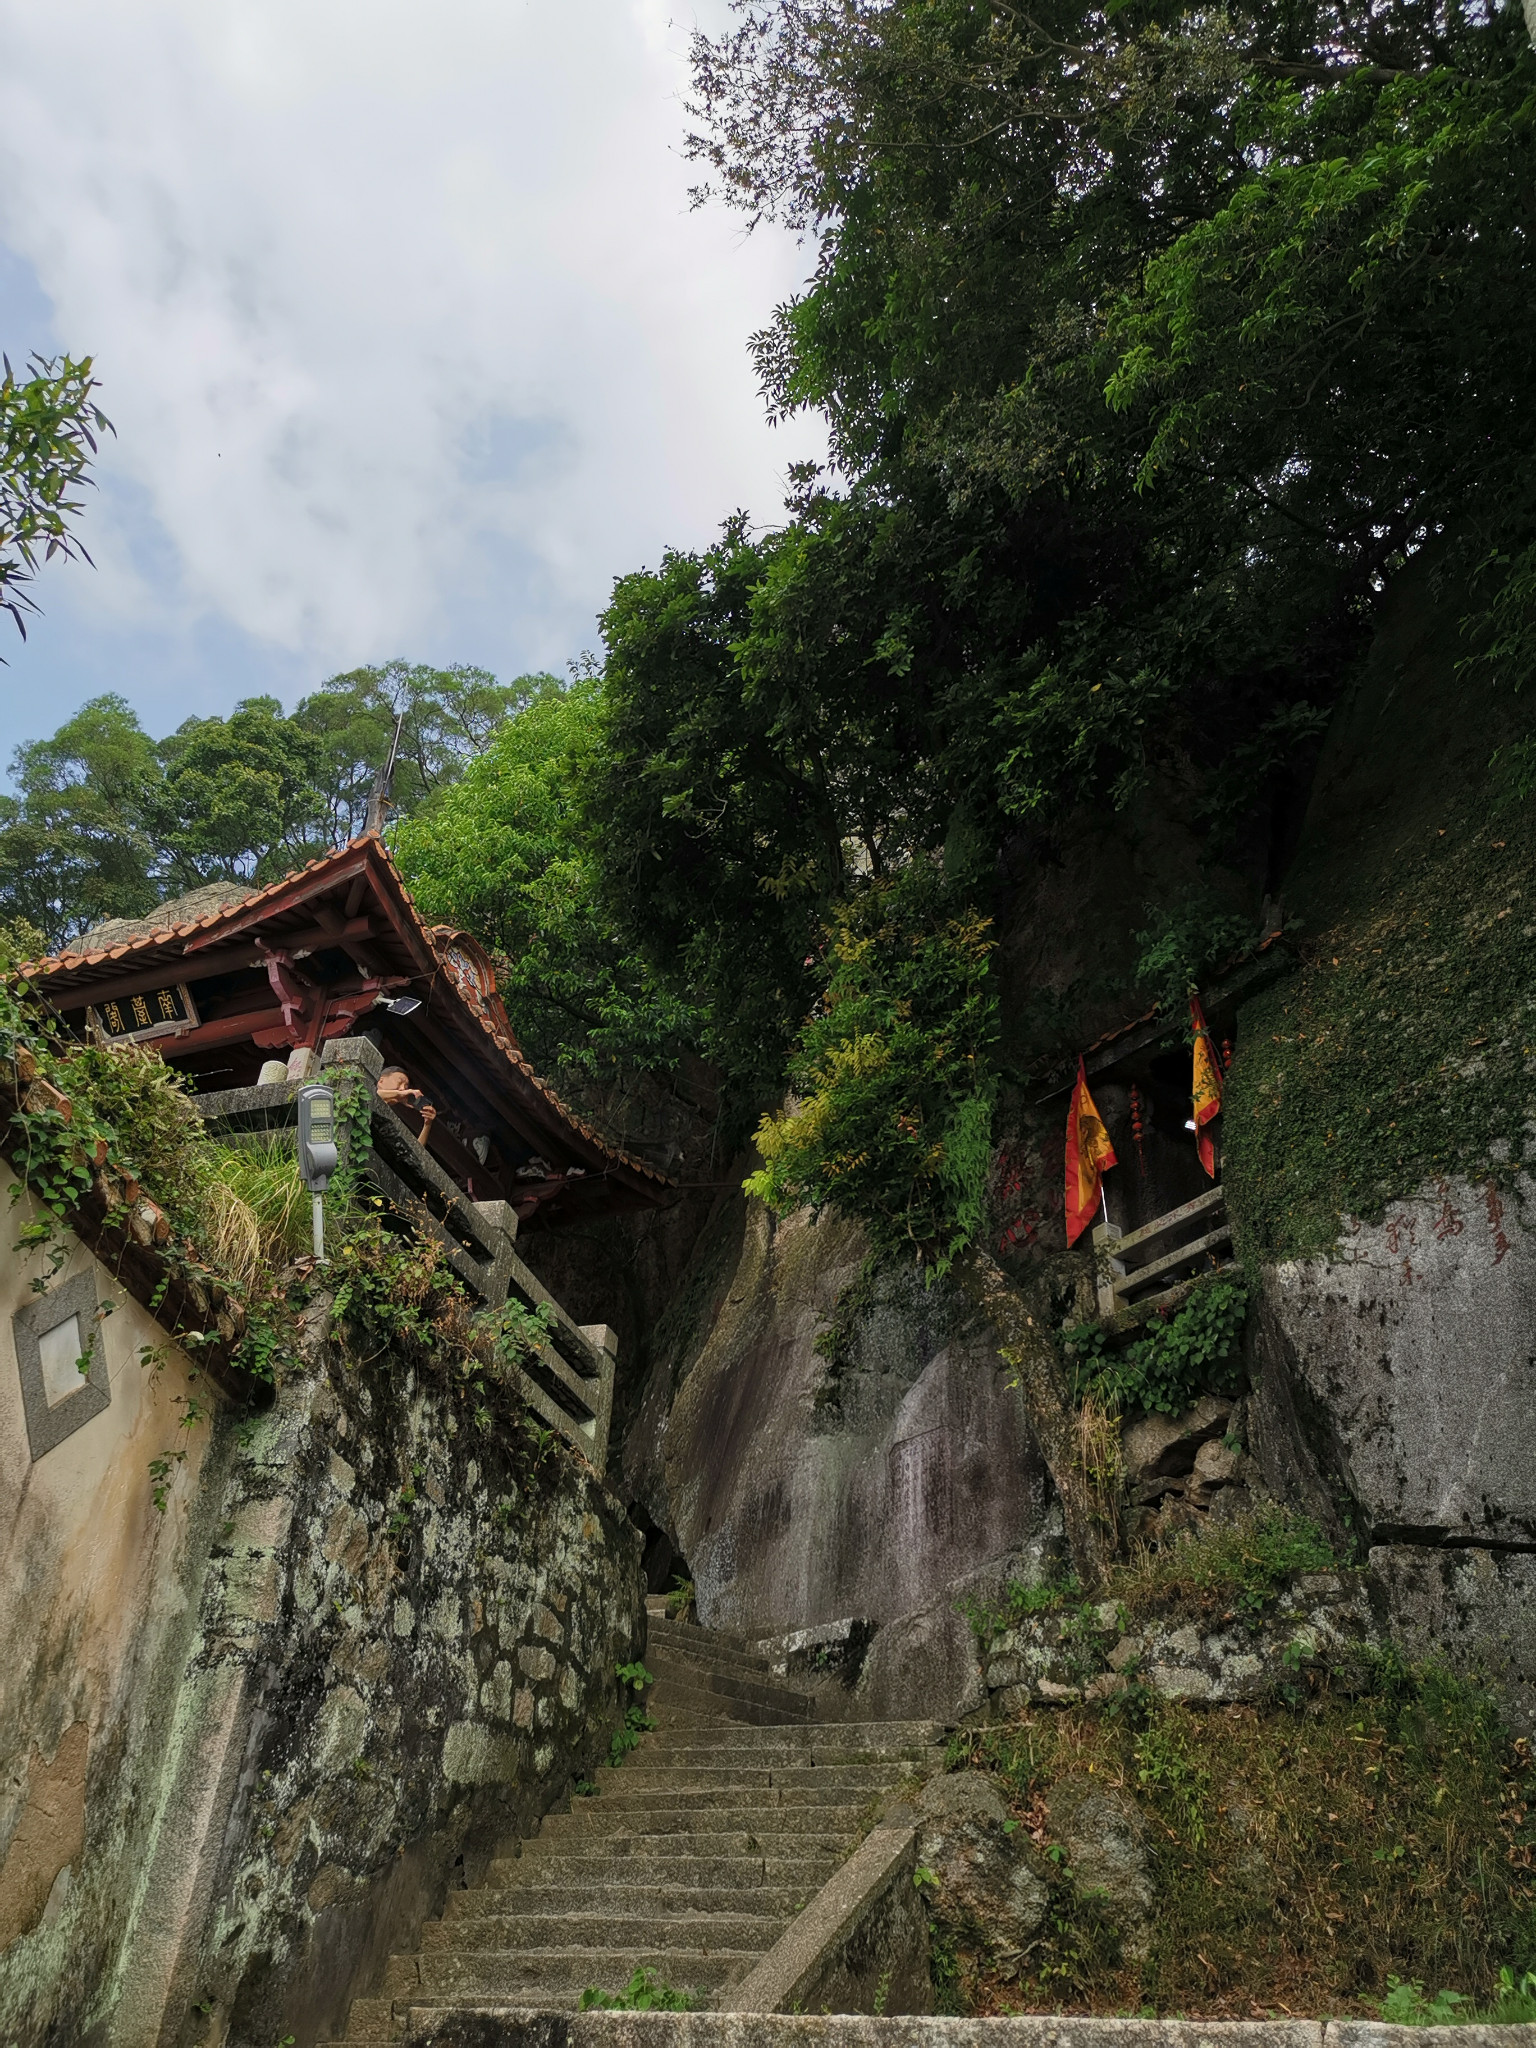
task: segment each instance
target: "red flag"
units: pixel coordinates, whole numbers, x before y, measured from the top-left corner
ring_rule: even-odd
[[[1088,1090],[1084,1063],[1080,1056],[1078,1077],[1072,1095],[1067,1123],[1065,1169],[1067,1242],[1072,1245],[1092,1220],[1098,1203],[1102,1170],[1118,1163],[1105,1127]]]
[[[1207,1127],[1222,1108],[1222,1069],[1214,1050],[1198,999],[1191,997],[1190,1012],[1195,1035],[1194,1046],[1192,1098],[1199,1157],[1208,1177],[1216,1178],[1214,1136]]]

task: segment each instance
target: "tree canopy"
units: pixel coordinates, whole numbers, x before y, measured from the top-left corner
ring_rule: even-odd
[[[1002,873],[1055,861],[1075,821],[1169,789],[1256,906],[1284,866],[1277,800],[1363,659],[1383,588],[1426,545],[1471,600],[1465,632],[1467,690],[1520,688],[1536,656],[1536,387],[1522,342],[1536,295],[1536,57],[1514,0],[1235,0],[1226,9],[1108,0],[735,0],[734,26],[693,40],[692,150],[708,197],[805,232],[811,273],[753,344],[769,414],[816,410],[830,426],[831,466],[798,468],[777,529],[726,517],[716,544],[619,577],[602,618],[604,669],[570,683],[392,663],[333,677],[289,714],[260,697],[152,743],[120,699],[102,698],[15,760],[16,794],[0,805],[0,909],[58,936],[204,876],[264,877],[360,830],[374,776],[402,713],[396,843],[424,908],[476,930],[504,959],[507,991],[543,1057],[663,1061],[698,1043],[754,1114],[792,1081],[797,1099],[762,1128],[769,1199],[837,1201],[893,1243],[950,1258],[972,1226],[997,1081],[990,955]],[[89,365],[63,365],[29,403],[36,426],[2,520],[20,574],[45,542],[66,546],[88,434]],[[1143,932],[1147,960],[1186,956],[1184,934]]]
[[[450,784],[488,743],[500,720],[526,703],[543,678],[501,683],[481,669],[392,663],[332,677],[287,715],[272,696],[242,699],[228,715],[189,719],[159,742],[146,735],[126,699],[112,694],[91,700],[49,739],[22,745],[10,764],[15,794],[0,797],[0,920],[24,919],[55,945],[106,917],[140,915],[163,897],[214,879],[267,881],[361,832],[375,775],[388,757],[397,716],[403,720],[391,815],[402,818]]]

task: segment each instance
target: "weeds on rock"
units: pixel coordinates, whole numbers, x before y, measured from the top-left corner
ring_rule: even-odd
[[[642,1734],[654,1728],[655,1722],[637,1697],[626,1706],[623,1722],[610,1739],[609,1766],[615,1768],[638,1746]],[[636,1661],[615,1667],[621,1690],[630,1689],[637,1695],[655,1681],[643,1663]]]
[[[1276,2009],[1424,2020],[1536,2017],[1536,1776],[1527,1739],[1511,1737],[1486,1691],[1434,1664],[1413,1669],[1380,1659],[1378,1690],[1360,1699],[1316,1695],[1299,1712],[1282,1706],[1199,1708],[1161,1699],[1144,1686],[1100,1713],[1086,1707],[1036,1713],[975,1732],[961,1761],[996,1772],[1017,1826],[1012,1838],[1050,1894],[1038,1935],[1016,1956],[993,1950],[984,1930],[948,1929],[964,2011],[1014,2010],[1021,1993],[1037,2009],[1248,2017]],[[1052,1831],[1052,1790],[1066,1780],[1089,1784],[1140,1813],[1143,1868],[1154,1904],[1139,1923],[1127,1920],[1073,1868],[1080,1853]]]
[[[1008,1583],[999,1601],[990,1604],[970,1597],[961,1602],[959,1611],[966,1617],[979,1643],[985,1648],[1000,1635],[1026,1621],[1059,1612],[1081,1601],[1082,1589],[1074,1573],[1066,1573],[1031,1584],[1016,1580]]]
[[[636,1968],[624,1989],[612,1995],[590,1986],[581,1993],[579,2010],[651,2011],[688,2011],[697,2009],[700,2004],[696,1994],[671,1987],[646,1965]]]
[[[1277,1505],[1230,1524],[1207,1524],[1111,1573],[1110,1590],[1131,1621],[1178,1613],[1199,1620],[1234,1618],[1254,1622],[1271,1606],[1294,1573],[1336,1570],[1339,1562],[1321,1529],[1305,1517]]]

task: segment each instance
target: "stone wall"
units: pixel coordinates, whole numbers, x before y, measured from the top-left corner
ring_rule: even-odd
[[[0,1613],[7,1653],[0,1697],[0,2036],[10,2048],[258,2048],[291,2035],[308,2044],[341,2032],[351,1996],[370,1990],[392,1948],[408,1947],[451,1883],[470,1883],[504,1840],[530,1829],[602,1752],[619,1708],[615,1669],[644,1645],[638,1538],[613,1494],[558,1439],[540,1445],[514,1401],[437,1374],[429,1351],[410,1365],[390,1351],[355,1369],[325,1340],[326,1301],[311,1304],[304,1363],[264,1411],[224,1404],[101,1263],[74,1241],[38,1315],[43,1254],[10,1264],[0,1319],[0,1450],[7,1485]],[[42,1360],[61,1399],[38,1407],[31,1329],[87,1297],[113,1303],[84,1389],[61,1377],[53,1343]],[[166,1508],[157,1514],[150,1460],[160,1460]],[[189,1399],[215,1412],[186,1429]]]
[[[1397,1638],[1415,1655],[1438,1653],[1495,1681],[1523,1727],[1536,1725],[1536,1453],[1536,1237],[1522,1224],[1536,1187],[1523,1175],[1517,1194],[1457,1181],[1439,1182],[1414,1199],[1393,1203],[1379,1223],[1346,1222],[1336,1258],[1281,1265],[1265,1273],[1254,1334],[1255,1391],[1248,1410],[1253,1452],[1269,1485],[1369,1552]]]
[[[617,1714],[615,1667],[640,1652],[644,1626],[637,1539],[612,1495],[558,1442],[539,1452],[514,1413],[478,1430],[472,1401],[426,1371],[383,1360],[358,1373],[318,1341],[322,1303],[315,1305],[311,1371],[287,1382],[271,1412],[243,1430],[233,1456],[164,1786],[162,1814],[113,2037],[122,2046],[322,2039],[342,2030],[349,1998],[371,1989],[392,1949],[408,1946],[451,1882],[473,1883],[502,1840],[528,1830],[594,1761]]]

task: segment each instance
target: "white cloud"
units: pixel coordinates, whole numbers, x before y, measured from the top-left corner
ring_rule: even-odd
[[[89,534],[99,573],[69,590],[97,634],[153,635],[217,626],[319,674],[397,651],[507,663],[560,662],[618,574],[676,544],[699,545],[739,503],[764,520],[778,515],[788,461],[817,448],[815,429],[768,430],[753,386],[745,338],[805,270],[809,252],[715,212],[690,214],[681,149],[687,30],[656,0],[219,0],[0,0],[0,238],[29,262],[51,301],[59,343],[95,354],[119,440],[107,452]]]

